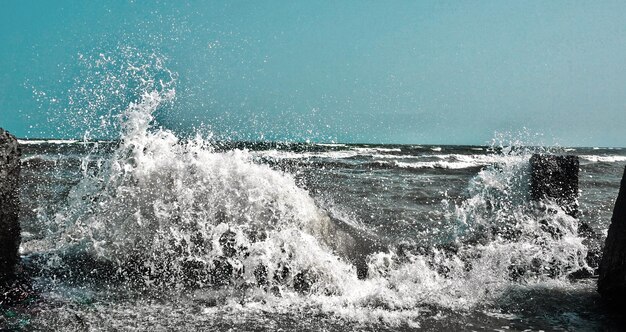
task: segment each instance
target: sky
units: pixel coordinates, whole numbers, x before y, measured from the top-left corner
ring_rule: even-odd
[[[137,89],[128,89],[128,74],[117,63],[165,63],[153,75],[172,73],[176,78],[176,100],[156,114],[159,125],[184,135],[203,129],[225,139],[370,143],[485,145],[500,133],[531,132],[546,142],[567,146],[626,146],[626,1],[315,1],[145,1],[3,0],[0,15],[0,126],[23,138],[81,138],[89,131],[92,138],[108,138],[117,136],[117,128],[93,128],[103,116],[114,115],[140,96]],[[109,66],[93,65],[103,58],[112,59]],[[126,89],[119,94],[116,84]]]

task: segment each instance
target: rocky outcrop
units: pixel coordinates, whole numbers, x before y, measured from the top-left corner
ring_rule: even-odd
[[[14,277],[15,266],[18,260],[18,250],[20,242],[20,227],[18,219],[19,206],[18,187],[20,172],[20,163],[21,151],[18,143],[15,137],[4,130],[0,128],[0,285],[7,283]]]
[[[619,302],[621,305],[626,304],[626,168],[621,181],[619,193],[616,201],[607,237],[606,239],[599,271],[598,290],[604,299],[610,302]]]
[[[536,201],[546,199],[551,200],[558,204],[566,213],[576,218],[578,215],[578,184],[579,162],[578,157],[570,155],[566,156],[534,154],[530,159],[531,171],[531,181],[530,186],[531,198]]]

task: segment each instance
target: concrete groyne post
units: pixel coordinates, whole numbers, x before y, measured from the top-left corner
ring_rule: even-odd
[[[561,207],[565,213],[575,218],[579,218],[579,160],[577,156],[573,155],[548,155],[534,154],[530,160],[531,170],[530,193],[532,201],[540,201],[546,199],[552,201]],[[578,236],[583,237],[583,243],[588,249],[587,255],[585,259],[591,270],[583,269],[571,274],[570,277],[577,278],[590,277],[597,274],[597,269],[599,265],[601,257],[600,236],[587,224],[579,220],[578,227]]]
[[[18,261],[18,252],[20,241],[20,227],[18,218],[19,212],[19,203],[18,188],[20,173],[20,163],[21,151],[17,139],[0,127],[0,288],[14,278],[15,268]]]
[[[619,193],[615,203],[610,225],[604,248],[599,270],[598,290],[602,297],[607,301],[622,304],[626,304],[626,168],[625,168],[620,187]]]
[[[560,206],[566,213],[575,218],[578,217],[579,210],[578,201],[579,189],[578,185],[579,175],[579,161],[577,156],[569,155],[566,156],[534,154],[530,160],[531,170],[531,177],[530,190],[532,200],[539,201],[546,198],[552,200]]]

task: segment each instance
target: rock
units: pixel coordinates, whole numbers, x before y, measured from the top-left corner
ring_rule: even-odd
[[[579,216],[578,193],[578,183],[579,161],[577,156],[571,155],[567,156],[545,155],[534,154],[530,159],[531,169],[531,179],[530,188],[532,200],[537,201],[548,199],[556,203],[569,215],[575,218]],[[570,278],[576,279],[589,277],[596,275],[601,255],[600,236],[587,224],[579,221],[578,234],[583,239],[583,243],[588,249],[586,261],[590,269],[583,269],[570,274]],[[540,222],[542,230],[550,234],[553,238],[558,239],[562,237],[562,230],[550,225],[545,219]]]
[[[569,156],[545,155],[535,154],[530,158],[531,172],[531,179],[530,188],[532,200],[539,201],[546,198],[552,200],[562,207],[566,213],[575,218],[578,216],[578,183],[579,161],[577,156],[567,155]]]
[[[4,284],[10,282],[14,277],[15,271],[15,267],[18,261],[18,252],[20,241],[20,227],[18,218],[19,210],[19,203],[18,188],[20,173],[20,165],[21,150],[16,138],[4,130],[0,128],[0,284]]]
[[[219,242],[221,246],[222,250],[224,256],[228,257],[232,257],[236,255],[237,254],[237,250],[236,246],[237,244],[236,239],[236,235],[233,231],[229,230],[225,231],[220,237]]]
[[[598,290],[602,297],[609,302],[626,304],[626,167],[622,178],[619,193],[614,208],[610,226],[608,232],[599,269]]]
[[[261,286],[266,286],[269,284],[267,267],[263,264],[259,264],[255,269],[253,272],[254,275],[258,285]]]
[[[312,286],[316,280],[315,276],[308,270],[303,270],[295,275],[293,278],[293,285],[294,289],[299,293],[304,294],[310,293]]]
[[[288,264],[283,262],[279,262],[277,269],[274,272],[273,277],[274,281],[278,283],[284,283],[290,275],[290,269]]]

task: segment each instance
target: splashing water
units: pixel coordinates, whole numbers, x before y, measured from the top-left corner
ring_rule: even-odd
[[[119,117],[122,134],[117,148],[109,159],[96,163],[86,161],[83,166],[83,179],[70,192],[67,207],[55,215],[56,233],[46,238],[49,249],[43,269],[73,269],[70,257],[90,257],[90,264],[79,268],[102,271],[109,282],[150,290],[175,289],[180,292],[193,291],[199,297],[220,297],[222,305],[245,310],[240,303],[249,303],[248,307],[280,312],[295,305],[361,322],[380,322],[393,326],[404,324],[418,327],[421,313],[432,307],[462,311],[494,303],[512,286],[562,282],[569,273],[585,267],[586,249],[576,232],[577,221],[552,204],[542,209],[528,201],[528,152],[521,149],[502,149],[502,162],[485,168],[469,183],[466,200],[459,205],[447,207],[447,236],[442,246],[426,248],[394,246],[367,255],[367,279],[358,279],[351,255],[357,239],[337,225],[303,188],[298,187],[292,175],[255,162],[247,150],[216,151],[208,138],[197,135],[193,139],[181,140],[172,132],[157,126],[154,113],[175,99],[174,83],[147,77],[141,87],[141,98],[131,102]],[[245,300],[233,295],[244,293]]]

